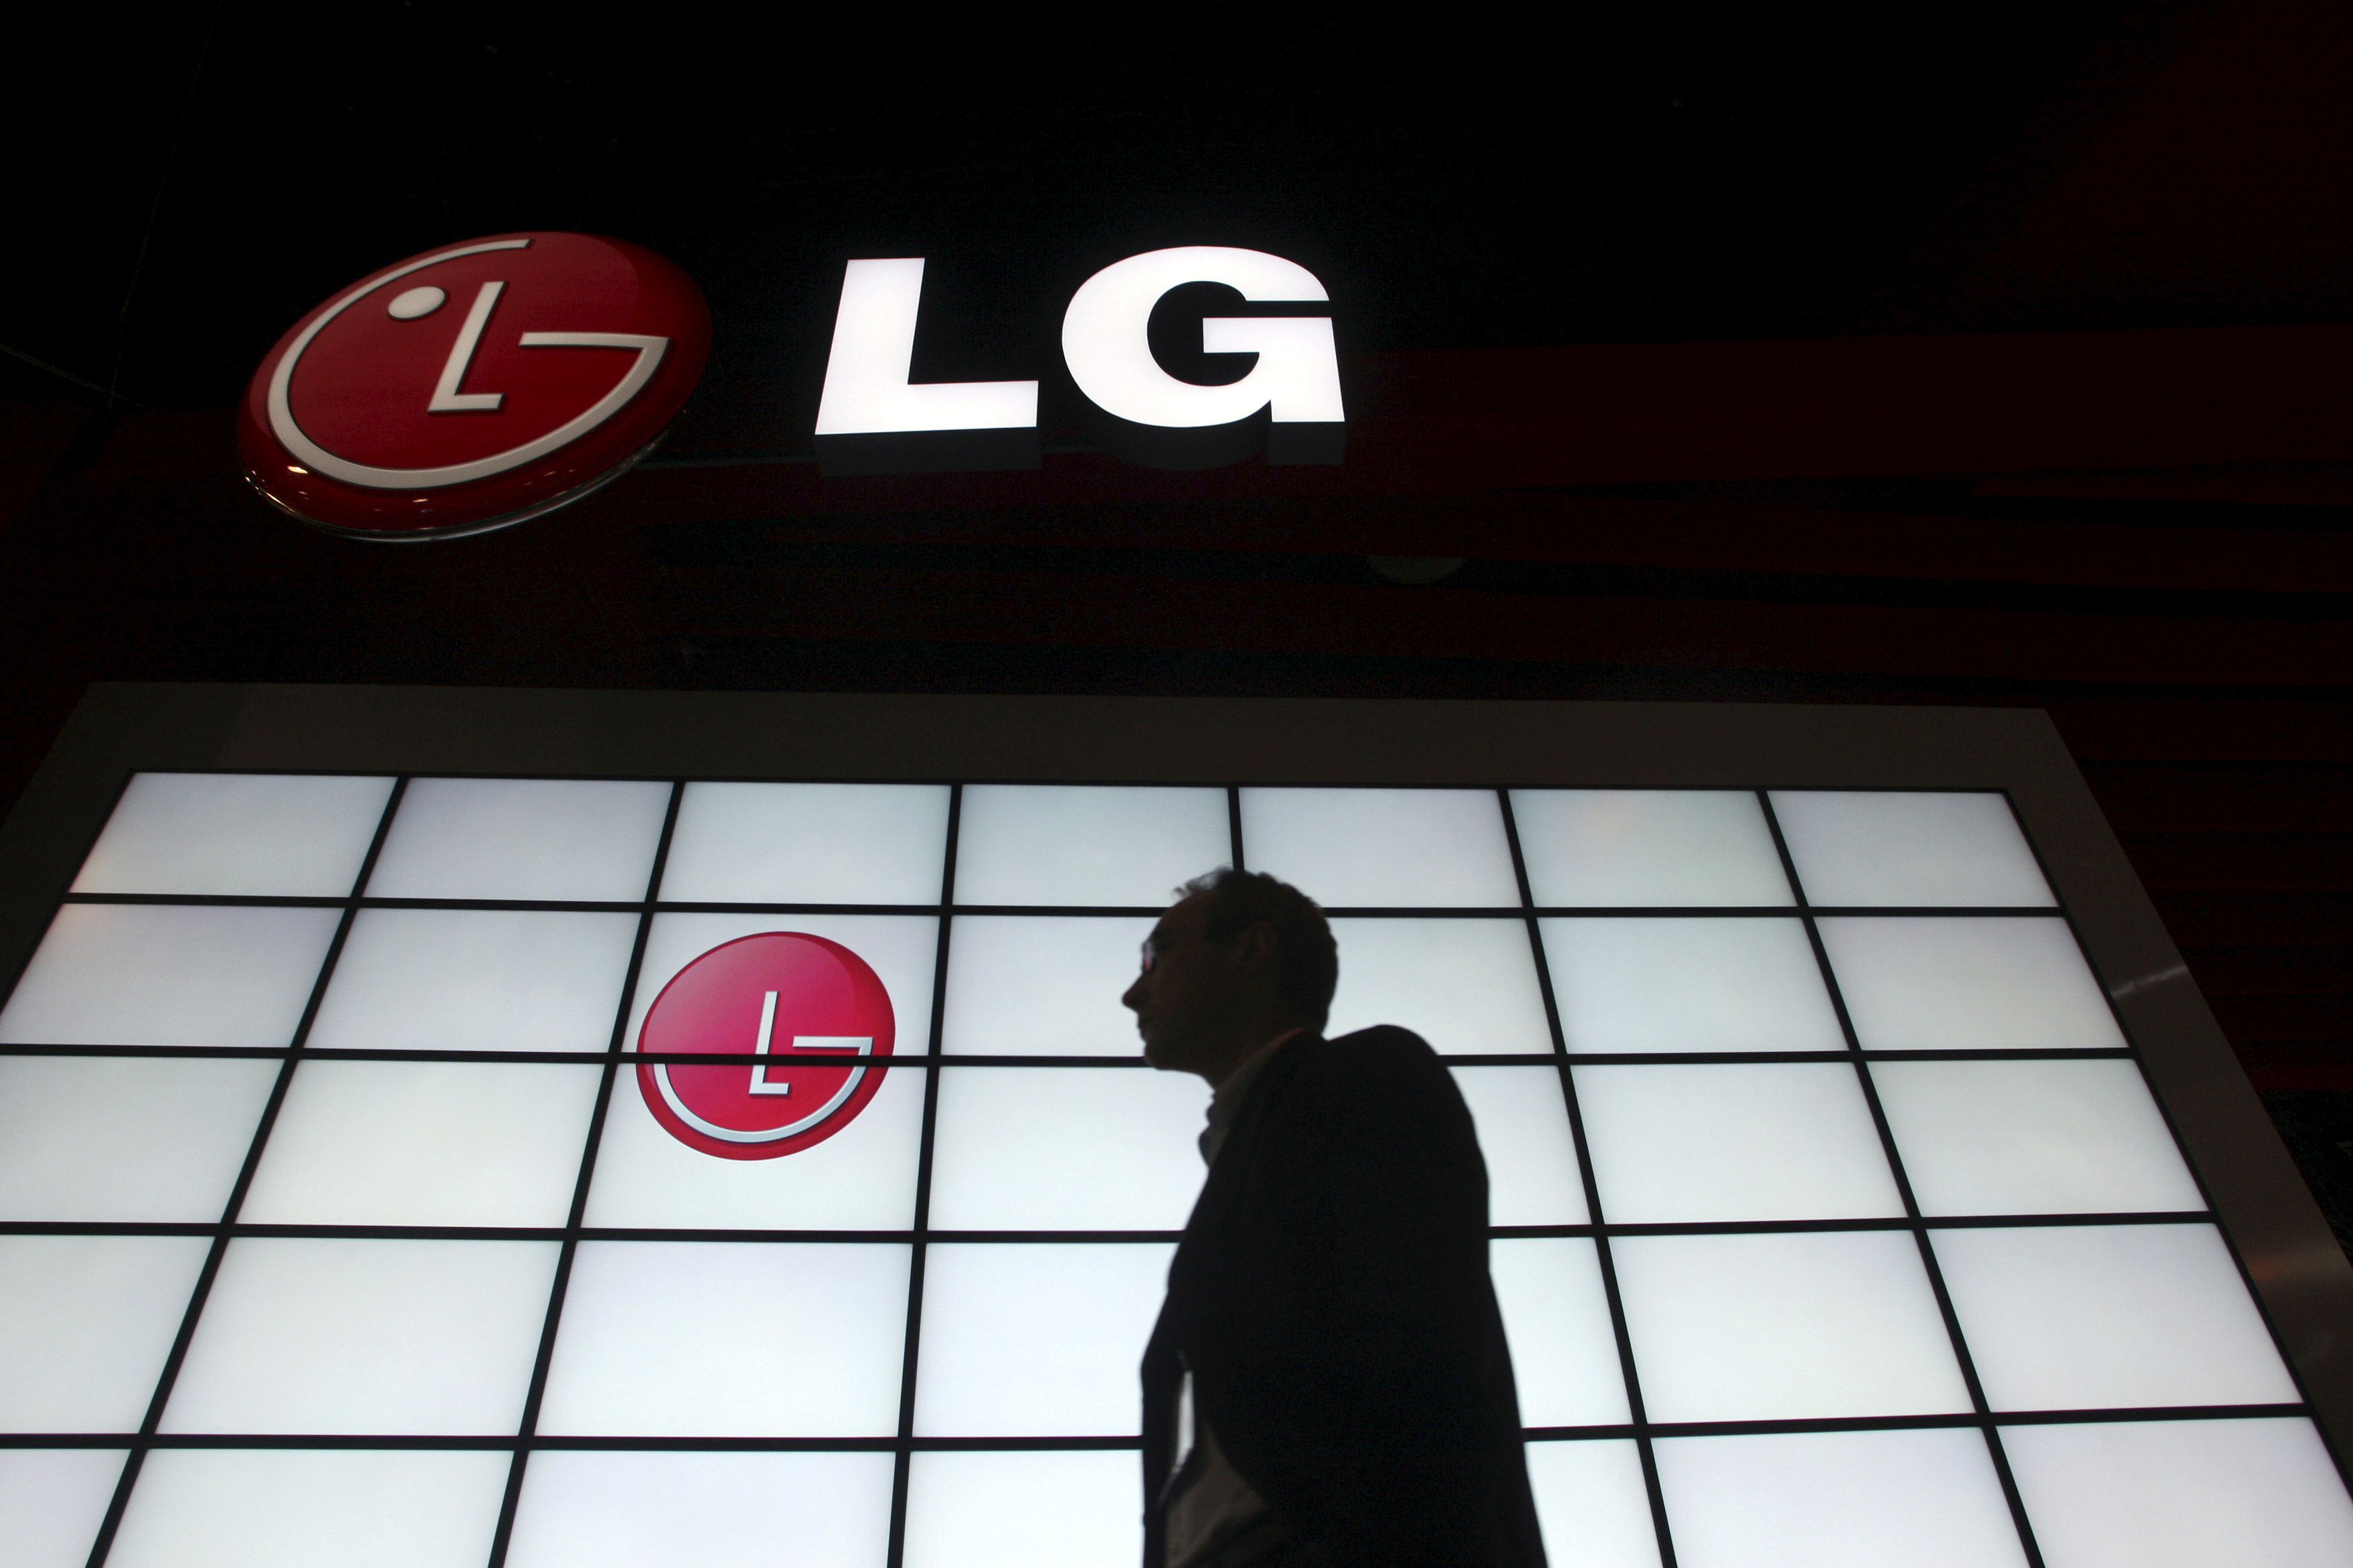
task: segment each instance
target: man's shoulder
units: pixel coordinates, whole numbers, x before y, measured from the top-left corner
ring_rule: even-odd
[[[1449,1077],[1440,1058],[1427,1041],[1412,1031],[1397,1026],[1378,1025],[1337,1037],[1303,1041],[1299,1079],[1349,1083],[1367,1087],[1399,1088]]]
[[[1265,1106],[1266,1138],[1282,1147],[1330,1152],[1345,1150],[1351,1169],[1366,1192],[1400,1181],[1438,1181],[1449,1172],[1465,1175],[1481,1171],[1474,1128],[1452,1074],[1430,1045],[1415,1032],[1397,1026],[1382,1026],[1305,1042],[1295,1069]],[[1362,1152],[1368,1143],[1388,1151],[1372,1172],[1363,1164]]]
[[[1437,1053],[1421,1036],[1397,1025],[1377,1025],[1341,1036],[1320,1039],[1315,1043],[1319,1052],[1335,1060],[1351,1060],[1376,1058],[1400,1061],[1410,1060],[1438,1065]]]

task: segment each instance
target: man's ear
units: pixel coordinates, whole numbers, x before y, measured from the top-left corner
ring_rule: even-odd
[[[1243,929],[1235,938],[1238,968],[1244,973],[1255,973],[1279,962],[1281,955],[1280,939],[1267,921],[1258,921]]]

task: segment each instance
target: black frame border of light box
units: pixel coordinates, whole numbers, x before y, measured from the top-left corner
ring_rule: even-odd
[[[919,1438],[913,1432],[925,1253],[931,1242],[1050,1240],[1070,1243],[1173,1239],[1175,1232],[934,1232],[929,1226],[929,1193],[940,1068],[1140,1066],[1135,1058],[1008,1058],[940,1054],[949,944],[955,915],[1153,916],[1157,909],[956,906],[954,900],[957,835],[964,783],[1210,784],[1189,770],[1138,768],[1045,773],[927,769],[886,773],[839,766],[730,772],[712,768],[550,767],[539,757],[475,756],[470,765],[355,766],[348,757],[284,755],[335,749],[303,746],[299,731],[269,735],[260,749],[272,756],[237,756],[234,732],[242,694],[287,699],[297,707],[344,709],[341,739],[346,750],[355,729],[364,746],[406,762],[400,730],[413,726],[417,708],[488,696],[509,707],[594,700],[599,694],[500,692],[498,694],[403,691],[410,724],[369,736],[364,695],[342,689],[128,687],[95,689],[0,836],[0,969],[13,985],[41,931],[60,902],[335,907],[341,911],[336,928],[293,1038],[286,1048],[190,1050],[90,1044],[0,1047],[7,1055],[217,1055],[282,1059],[221,1221],[213,1225],[0,1224],[0,1234],[153,1234],[209,1238],[206,1258],[138,1433],[0,1435],[0,1447],[126,1449],[124,1468],[90,1558],[90,1568],[103,1564],[146,1454],[157,1447],[504,1450],[513,1454],[490,1557],[489,1568],[502,1568],[530,1453],[537,1449],[625,1449],[644,1451],[887,1451],[895,1456],[887,1568],[901,1568],[912,1454],[920,1451],[1134,1449],[1134,1437]],[[1548,1059],[1557,1068],[1585,1192],[1588,1224],[1494,1227],[1495,1237],[1576,1237],[1593,1240],[1605,1291],[1631,1419],[1603,1427],[1530,1428],[1531,1440],[1630,1438],[1637,1446],[1663,1568],[1676,1563],[1653,1445],[1657,1439],[1717,1435],[1973,1427],[1982,1434],[2030,1565],[2042,1561],[1999,1432],[2006,1425],[2313,1415],[2344,1468],[2346,1416],[2353,1413],[2353,1369],[2310,1355],[2310,1303],[2281,1289],[2275,1256],[2283,1229],[2310,1253],[2316,1226],[2339,1278],[2323,1281],[2338,1304],[2353,1305],[2353,1278],[2302,1187],[2273,1191],[2268,1211],[2253,1228],[2261,1233],[2251,1247],[2230,1210],[2245,1210],[2244,1191],[2218,1191],[2212,1179],[2250,1141],[2240,1127],[2237,1152],[2212,1136],[2211,1127],[2184,1124],[2180,1075],[2155,1069],[2142,1045],[2154,1022],[2130,1005],[2136,994],[2169,988],[2168,1001],[2187,993],[2210,1038],[2179,1041],[2179,1019],[2153,1020],[2173,1052],[2187,1043],[2208,1074],[2245,1084],[2127,867],[2120,887],[2111,866],[2094,901],[2137,901],[2121,923],[2155,927],[2158,957],[2171,957],[2121,983],[2115,978],[2116,954],[2078,916],[2070,885],[2085,879],[2064,862],[2094,849],[2123,861],[2047,721],[2041,721],[2042,745],[2020,747],[2017,734],[1995,750],[2041,752],[2041,757],[2009,758],[2011,767],[1988,778],[1981,759],[1942,778],[1874,776],[1868,744],[1838,759],[1841,777],[1823,778],[1820,769],[1792,772],[1788,758],[1740,753],[1744,738],[1754,749],[1756,720],[1777,712],[1805,714],[1819,722],[1822,710],[1742,710],[1739,723],[1711,704],[1660,711],[1663,705],[1509,704],[1538,720],[1634,714],[1651,720],[1671,752],[1716,752],[1708,770],[1669,764],[1632,774],[1572,765],[1512,772],[1513,784],[1488,783],[1495,776],[1427,776],[1427,767],[1401,768],[1382,777],[1339,777],[1298,767],[1250,770],[1248,784],[1226,783],[1232,865],[1245,865],[1240,789],[1252,785],[1492,788],[1498,799],[1521,901],[1517,908],[1333,909],[1334,917],[1485,918],[1525,921],[1551,1037],[1550,1058],[1532,1053],[1448,1058],[1450,1066],[1538,1066]],[[600,1138],[619,1069],[625,1064],[624,1037],[654,916],[659,912],[818,913],[930,915],[940,920],[926,1055],[893,1057],[896,1069],[927,1072],[913,1228],[904,1232],[589,1229],[582,1223]],[[164,1435],[158,1430],[174,1381],[228,1243],[241,1236],[351,1236],[554,1241],[560,1246],[546,1313],[517,1434],[513,1437],[365,1436],[331,1435]],[[727,1240],[749,1243],[797,1240],[888,1241],[912,1247],[897,1432],[871,1439],[541,1437],[536,1427],[573,1260],[581,1240]],[[1796,1421],[1653,1423],[1648,1420],[1609,1245],[1614,1237],[1688,1234],[1906,1230],[1914,1236],[1965,1383],[1972,1408],[1966,1413]],[[1930,1231],[1977,1226],[2217,1223],[2306,1397],[2292,1405],[2154,1409],[1996,1412],[1988,1404],[1930,1240]],[[567,1220],[562,1228],[249,1226],[235,1223],[297,1063],[302,1058],[601,1063],[603,1071]],[[1613,1226],[1605,1220],[1571,1069],[1575,1065],[1651,1062],[1698,1065],[1707,1061],[1848,1061],[1853,1066],[1905,1210],[1901,1217],[1831,1221]],[[2179,1214],[1924,1216],[1915,1197],[1866,1064],[1873,1060],[2128,1058],[2137,1062],[2209,1202],[2209,1210]],[[639,919],[607,1050],[602,1053],[311,1050],[304,1044],[356,914],[364,908],[444,908],[632,912]],[[1539,921],[1556,916],[1795,918],[1802,922],[1845,1040],[1844,1052],[1570,1054],[1563,1033]],[[1850,1018],[1815,921],[1841,915],[2063,919],[2105,988],[2127,1050],[1864,1051]],[[75,894],[64,890],[131,776],[139,770],[391,773],[395,782],[350,894],[341,899]],[[951,786],[940,900],[935,906],[663,903],[657,900],[673,828],[689,779],[749,777],[768,780],[936,782]],[[376,900],[362,896],[411,776],[659,778],[671,786],[645,898],[638,902]],[[1744,788],[1757,798],[1795,901],[1761,908],[1541,907],[1535,905],[1510,800],[1513,788]],[[1802,879],[1787,847],[1770,795],[1775,789],[1989,790],[2003,794],[2059,902],[2055,908],[1816,908],[1806,904]],[[1206,719],[1200,709],[1422,710],[1488,704],[1190,703],[1181,700],[778,698],[748,696],[749,701],[891,707],[914,702],[936,713],[942,702],[1002,710],[1007,702],[1050,712],[1059,708],[1064,736],[1084,746],[1087,720],[1078,710],[1109,706],[1130,712],[1194,709],[1177,729],[1198,737]],[[648,727],[641,708],[649,694],[602,694],[638,710],[638,723],[617,726],[625,752],[677,751],[676,723]],[[1970,718],[1948,710],[1900,710],[1905,736],[1883,736],[1918,743],[1917,730],[1970,730]],[[2052,816],[2048,798],[2072,783],[2077,809]],[[1847,710],[1866,731],[1886,710]],[[197,738],[206,716],[233,721]],[[708,694],[683,700],[710,718]],[[1454,755],[1455,768],[1475,767],[1482,759]],[[512,738],[476,752],[512,752]],[[2005,715],[2015,721],[2041,721],[2039,713]],[[2053,856],[2054,839],[2076,854]],[[1747,782],[1732,784],[1726,772],[1746,773]],[[2021,760],[2039,764],[2013,777]],[[406,752],[447,750],[417,746],[413,736]],[[1694,728],[1725,731],[1715,735],[1689,733]],[[1777,777],[1763,786],[1754,782],[1761,773]],[[1901,759],[1915,773],[1920,758]]]

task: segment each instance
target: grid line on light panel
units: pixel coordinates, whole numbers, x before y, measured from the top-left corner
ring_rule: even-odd
[[[1914,1238],[1973,1410],[1979,1419],[1989,1459],[2030,1568],[2043,1568],[2042,1553],[1997,1428],[1990,1423],[1991,1410],[1934,1248],[1925,1230],[1915,1228]],[[1922,1215],[1868,1066],[1860,1059],[1860,1041],[1814,916],[1804,917],[1806,931],[1836,1017],[1851,1051],[1859,1053],[1853,1068],[1905,1215],[1915,1226]],[[1757,795],[1799,906],[1807,905],[1806,889],[1768,792],[1760,790]]]
[[[650,909],[639,913],[607,1049],[614,1059],[606,1062],[584,1143],[563,1238],[517,1431],[519,1440],[534,1436],[543,1402],[598,1152],[620,1065],[618,1060],[653,920]],[[509,1550],[529,1460],[530,1447],[518,1446],[512,1462],[491,1539],[488,1568],[502,1568]],[[658,891],[678,821],[685,784],[672,782],[649,868],[645,897],[649,906]]]
[[[1050,1244],[1124,1243],[1171,1240],[1183,1233],[1171,1228],[1030,1227],[794,1228],[595,1226],[564,1226],[356,1224],[49,1221],[0,1220],[0,1236],[80,1236],[313,1239],[597,1241],[884,1242]],[[2210,1210],[2000,1215],[1658,1222],[1573,1222],[1490,1225],[1488,1234],[1493,1239],[1724,1236],[2070,1227],[2124,1227],[2211,1223]]]
[[[0,1057],[165,1058],[173,1059],[283,1060],[291,1056],[312,1061],[506,1063],[519,1065],[602,1065],[613,1058],[613,1052],[460,1050],[390,1047],[304,1047],[298,1053],[280,1047],[184,1047],[58,1042],[0,1042]],[[2129,1048],[2038,1047],[2020,1050],[1954,1048],[1908,1050],[1688,1052],[1577,1052],[1577,1065],[1703,1065],[1713,1063],[1965,1062],[1968,1061],[2136,1060]],[[959,1052],[944,1062],[913,1054],[874,1064],[874,1071],[928,1071],[934,1068],[1054,1067],[1075,1068],[1149,1068],[1139,1056],[1032,1056]],[[649,1063],[754,1065],[759,1058],[748,1053],[628,1053],[629,1058]],[[1464,1067],[1526,1065],[1545,1059],[1527,1053],[1446,1053],[1449,1065]]]
[[[1662,1568],[1677,1568],[1672,1531],[1619,1277],[1605,1226],[1606,1219],[1555,988],[1509,789],[1496,792],[1515,881],[1525,910],[1525,925],[1534,962],[1588,1217],[1593,1224],[1596,1256],[1656,1548]]]
[[[61,896],[59,904],[138,907],[343,909],[348,906],[390,910],[634,913],[649,907],[673,913],[867,913],[998,915],[1157,917],[1166,905],[1065,903],[728,901],[678,900],[575,900],[445,897],[214,895],[76,891]],[[1789,920],[1803,911],[1823,918],[1973,917],[2054,921],[2065,918],[2056,907],[1897,905],[1810,906],[1543,904],[1318,904],[1332,918],[1517,919],[1525,915],[1673,920],[1693,918]]]
[[[1133,1451],[1142,1447],[1136,1436],[1084,1433],[987,1436],[935,1434],[856,1436],[597,1434],[537,1433],[529,1437],[495,1434],[406,1434],[285,1432],[208,1433],[34,1432],[0,1434],[0,1450],[69,1448],[121,1450],[325,1447],[371,1450],[586,1451],[871,1452],[1092,1449]],[[1526,1425],[1522,1431],[1530,1441],[1588,1440],[1982,1428],[1989,1423],[1972,1411],[1874,1415]],[[2003,1428],[2304,1417],[2311,1411],[2304,1402],[2210,1405],[2117,1405],[2000,1411],[1989,1424]],[[819,1341],[780,1336],[780,1343],[816,1343]]]
[[[929,1255],[928,1230],[941,1073],[927,1074],[919,1135],[913,1226],[917,1234],[911,1250],[903,1334],[892,1479],[885,1546],[885,1568],[902,1568],[904,1556],[909,1500],[913,1479],[913,1442],[916,1418],[923,1300]],[[935,1060],[941,1056],[946,1013],[955,876],[961,832],[964,788],[961,784],[951,786],[945,831],[931,1015],[927,1022],[927,1051]]]
[[[259,1120],[249,1148],[224,1207],[221,1223],[225,1226],[235,1221],[257,1173],[272,1124],[288,1091],[300,1051],[321,1006],[335,964],[357,913],[355,902],[344,909],[311,990],[284,1061]],[[175,1381],[192,1346],[205,1304],[231,1243],[225,1233],[213,1241],[140,1426],[140,1436],[152,1438],[158,1432]],[[145,1459],[145,1448],[133,1447],[126,1457],[120,1480],[100,1525],[90,1557],[93,1568],[103,1563],[119,1530]],[[406,776],[395,779],[353,884],[352,897],[354,901],[374,870],[406,790]]]
[[[642,899],[610,900],[367,897],[364,893],[408,789],[409,778],[394,778],[352,890],[343,898],[250,894],[69,893],[62,903],[336,910],[338,921],[287,1045],[170,1047],[96,1042],[67,1043],[18,1039],[0,1044],[4,1057],[233,1058],[277,1060],[280,1065],[228,1202],[217,1222],[160,1224],[23,1220],[0,1215],[0,1235],[185,1237],[209,1239],[205,1269],[199,1276],[139,1433],[20,1434],[0,1436],[0,1448],[128,1449],[91,1560],[97,1568],[119,1528],[146,1454],[153,1449],[240,1448],[480,1449],[512,1453],[502,1500],[490,1547],[490,1568],[502,1568],[529,1483],[529,1458],[533,1450],[682,1452],[888,1452],[893,1455],[887,1548],[881,1568],[903,1568],[912,1505],[927,1472],[911,1463],[917,1453],[1002,1453],[1134,1449],[1135,1437],[1087,1435],[1011,1436],[919,1435],[915,1423],[923,1369],[922,1334],[926,1288],[925,1258],[931,1244],[1082,1247],[1167,1243],[1177,1234],[1165,1229],[935,1229],[932,1227],[934,1147],[940,1133],[941,1072],[949,1067],[977,1071],[1053,1067],[1092,1072],[1115,1068],[1145,1070],[1138,1056],[941,1055],[951,1000],[949,958],[955,917],[1138,919],[1158,915],[1160,909],[1083,905],[958,905],[955,880],[964,785],[948,785],[942,876],[937,901],[906,904],[713,903],[659,900],[661,879],[688,786],[672,779]],[[1536,999],[1540,1004],[1585,1205],[1584,1223],[1495,1226],[1490,1235],[1517,1244],[1546,1239],[1591,1243],[1630,1419],[1619,1424],[1532,1426],[1533,1440],[1623,1442],[1638,1461],[1662,1568],[1674,1568],[1673,1512],[1688,1501],[1662,1483],[1659,1443],[1715,1437],[1801,1438],[1809,1435],[1976,1429],[1981,1435],[2027,1563],[2040,1568],[2035,1529],[2000,1436],[2001,1427],[2042,1429],[2090,1424],[2212,1422],[2309,1416],[2306,1401],[2272,1405],[2081,1409],[1991,1410],[1932,1238],[1936,1232],[2021,1235],[2057,1226],[2104,1226],[2109,1234],[2155,1226],[2213,1226],[2211,1212],[2138,1209],[2094,1213],[1925,1213],[1904,1158],[1912,1130],[1899,1138],[1871,1064],[2139,1061],[2127,1035],[2120,1045],[2038,1046],[2020,1050],[1968,1039],[1926,1049],[1866,1049],[1846,1002],[1841,976],[1818,920],[2058,920],[2069,931],[2068,943],[2080,954],[2081,941],[2063,902],[1974,907],[1937,905],[1819,905],[1808,903],[1801,868],[1784,836],[1770,791],[1714,792],[1720,795],[1752,795],[1791,896],[1788,904],[1755,906],[1540,906],[1509,788],[1488,792],[1448,791],[1452,804],[1384,816],[1378,801],[1348,802],[1349,818],[1420,824],[1416,831],[1463,831],[1465,796],[1492,795],[1518,901],[1472,906],[1367,904],[1330,909],[1345,946],[1350,920],[1517,921],[1526,931]],[[625,1036],[658,915],[913,915],[935,920],[926,1056],[895,1061],[881,1070],[923,1072],[922,1117],[910,1142],[916,1166],[913,1211],[903,1230],[589,1226],[583,1224],[600,1146],[626,1065]],[[207,1295],[232,1242],[271,1240],[560,1243],[520,1418],[512,1436],[470,1435],[165,1432],[158,1429],[175,1379],[197,1333]],[[894,1429],[868,1436],[821,1437],[783,1432],[767,1437],[669,1436],[539,1432],[538,1415],[554,1367],[574,1260],[582,1243],[641,1244],[650,1242],[742,1246],[899,1246],[907,1250],[908,1265]],[[1796,1245],[1878,1235],[1894,1246],[1896,1233],[1907,1231],[1966,1395],[1967,1408],[1911,1414],[1848,1414],[1660,1420],[1661,1405],[1644,1401],[1644,1355],[1618,1250],[1632,1257],[1641,1244],[1779,1237]],[[599,1065],[603,1068],[581,1152],[566,1223],[560,1226],[339,1225],[258,1225],[237,1218],[298,1064],[305,1058],[331,1060]],[[1820,1214],[1760,1220],[1701,1219],[1635,1223],[1612,1219],[1605,1207],[1588,1117],[1609,1113],[1607,1097],[1591,1108],[1579,1101],[1577,1073],[1596,1068],[1705,1068],[1721,1064],[1777,1065],[1815,1072],[1835,1061],[1852,1068],[1882,1158],[1901,1200],[1901,1213]],[[617,1012],[603,1051],[532,1052],[310,1047],[308,1041],[358,915],[368,910],[543,911],[632,915],[636,924]],[[1841,1049],[1725,1051],[1571,1051],[1557,975],[1546,954],[1545,921],[1579,918],[1630,921],[1774,920],[1797,921],[1837,1025]],[[1851,855],[1843,864],[1849,896],[1868,897],[1875,890],[1960,886],[1921,881],[1916,866],[1884,877]],[[1225,785],[1229,864],[1283,863],[1282,847],[1254,856],[1244,839],[1243,785]],[[1541,1066],[1542,1055],[1449,1051],[1448,1066],[1465,1069]],[[1363,896],[1411,899],[1415,887],[1360,876],[1354,884]],[[2135,1189],[2092,1189],[2092,1195],[2181,1196],[2187,1191],[2160,1184]],[[2003,802],[2046,883],[2055,888],[2012,805]],[[2023,897],[2015,868],[1998,894]],[[1763,881],[1740,882],[1747,897],[1769,897]],[[691,1058],[707,1065],[754,1059],[747,1056]],[[1058,891],[1035,879],[1009,890]],[[2158,1104],[2166,1137],[2178,1146],[2179,1134]],[[1657,884],[1621,879],[1632,897]],[[1298,816],[1295,802],[1289,816],[1274,811],[1264,819],[1276,825]],[[1874,820],[1903,820],[1905,811],[1880,811]],[[1711,885],[1686,881],[1685,890],[1703,897]],[[1972,805],[1959,815],[1983,821],[1987,809]],[[2244,1282],[2244,1264],[2233,1247],[2226,1248]],[[1465,883],[1462,889],[1493,899],[1496,892]],[[807,1337],[786,1333],[776,1343],[807,1343]],[[1818,812],[1811,819],[1818,847],[1823,817]],[[1433,864],[1424,845],[1418,864]]]

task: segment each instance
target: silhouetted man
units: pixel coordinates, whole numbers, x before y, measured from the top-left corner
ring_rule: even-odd
[[[1512,1369],[1487,1267],[1487,1178],[1468,1112],[1449,1074],[1427,1044],[1406,1029],[1382,1026],[1328,1041],[1320,1036],[1338,975],[1335,944],[1320,910],[1298,890],[1266,875],[1223,870],[1190,883],[1145,942],[1143,972],[1125,995],[1154,1068],[1199,1074],[1216,1091],[1200,1146],[1211,1168],[1170,1269],[1168,1294],[1143,1363],[1146,1568],[1543,1568],[1544,1555],[1527,1483]]]

